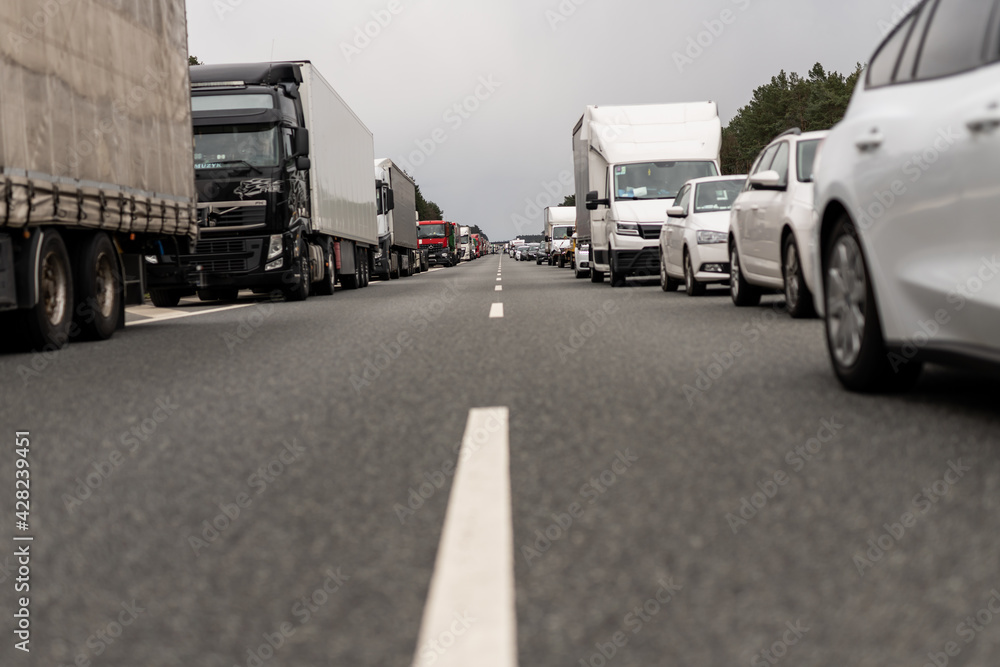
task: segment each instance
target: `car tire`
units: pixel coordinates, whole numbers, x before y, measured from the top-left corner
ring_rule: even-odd
[[[739,254],[735,241],[730,243],[730,260],[731,266],[730,291],[731,299],[736,307],[750,307],[759,305],[762,297],[761,289],[747,282],[742,272]]]
[[[660,285],[663,292],[676,292],[680,284],[674,279],[668,275],[666,268],[665,259],[660,252]]]
[[[783,272],[785,288],[786,309],[791,317],[797,319],[813,318],[816,314],[813,297],[805,282],[800,256],[794,235],[789,234],[783,244]]]
[[[885,344],[869,270],[854,224],[845,214],[837,223],[824,250],[824,297],[826,308],[825,328],[829,355],[836,375],[845,389],[863,393],[889,393],[905,391],[913,387],[918,380],[922,370],[922,362],[890,353]]]
[[[704,295],[706,291],[706,285],[698,281],[695,276],[689,253],[685,251],[684,256],[684,277],[686,294],[690,297],[696,297]]]

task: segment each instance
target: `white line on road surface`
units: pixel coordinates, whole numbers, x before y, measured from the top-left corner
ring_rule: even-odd
[[[413,667],[434,664],[444,667],[517,667],[516,623],[509,455],[509,409],[504,407],[474,409],[470,411],[462,443],[426,604]]]
[[[182,312],[174,310],[156,308],[151,306],[140,306],[127,308],[127,312],[149,318],[140,321],[132,322],[128,322],[125,326],[134,326],[183,318],[249,307],[255,305],[260,302],[251,302],[223,307],[200,310],[189,312]]]
[[[501,277],[497,277],[497,282],[501,282],[502,280],[502,278]]]
[[[501,292],[503,289],[501,285],[496,285],[495,287],[495,291],[497,292]]]
[[[503,303],[493,303],[491,309],[490,313],[489,315],[490,319],[499,319],[504,317],[504,308]]]

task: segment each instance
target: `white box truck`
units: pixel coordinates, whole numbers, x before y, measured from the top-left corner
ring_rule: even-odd
[[[607,272],[613,287],[623,286],[628,276],[656,276],[659,270],[658,248],[660,231],[677,192],[689,179],[718,175],[721,144],[721,124],[715,102],[628,106],[588,106],[573,130],[573,140],[578,242],[589,246],[591,280],[602,283]]]
[[[556,264],[562,268],[572,263],[570,254],[572,243],[572,238],[576,224],[576,209],[572,207],[549,207],[544,210],[545,231],[544,244],[544,256],[551,267]],[[536,263],[540,264],[542,260],[542,253],[540,252]]]
[[[150,267],[151,295],[157,306],[173,306],[186,291],[196,290],[202,299],[235,300],[240,289],[282,293],[290,300],[304,300],[312,293],[332,294],[337,281],[347,290],[367,286],[378,236],[376,198],[372,183],[374,148],[372,133],[309,61],[291,62],[195,66],[191,68],[195,169],[199,208],[207,219],[194,253],[181,257],[181,264],[197,270],[196,283],[178,287],[161,260]]]
[[[175,258],[186,251],[197,232],[192,146],[185,4],[183,0],[151,0],[144,4],[84,0],[45,4],[44,21],[42,3],[23,0],[0,3],[0,176],[0,335],[16,346],[57,349],[72,339],[106,339],[124,325],[124,301],[142,302],[143,257],[156,251]]]
[[[374,273],[385,280],[411,276],[422,269],[418,249],[415,183],[407,174],[389,159],[376,159],[375,164],[376,192],[379,240],[374,257]]]

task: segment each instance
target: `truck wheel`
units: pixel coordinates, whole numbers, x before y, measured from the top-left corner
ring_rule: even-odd
[[[560,255],[558,259],[558,264],[559,268],[565,268],[566,264],[564,255]]]
[[[334,294],[335,290],[336,280],[335,257],[330,244],[325,244],[322,249],[325,267],[323,280],[317,283],[316,291],[318,295],[328,296]]]
[[[612,287],[622,287],[626,286],[626,278],[625,274],[617,269],[613,253],[610,257],[610,277],[609,281]]]
[[[604,279],[604,273],[596,270],[593,260],[591,260],[590,273],[590,278],[592,283],[603,283]]]
[[[159,289],[151,289],[150,294],[151,300],[154,306],[158,308],[172,308],[178,306],[181,298],[181,290]]]
[[[308,250],[304,247],[300,247],[299,260],[299,265],[301,277],[298,284],[290,288],[285,288],[285,299],[290,302],[304,301],[308,299],[310,292],[310,284],[311,274],[309,264]]]
[[[401,278],[401,261],[399,256],[397,253],[393,253],[391,257],[395,258],[396,268],[395,272],[392,269],[392,264],[390,259],[389,274],[389,278],[393,280]]]
[[[105,340],[111,337],[118,326],[120,314],[122,282],[119,268],[117,252],[106,233],[98,233],[87,238],[77,251],[74,264],[75,304],[75,322],[80,329],[82,340]]]
[[[361,287],[364,288],[370,285],[370,265],[367,251],[361,251],[360,256],[361,278],[362,282]]]
[[[353,273],[349,275],[341,273],[340,280],[341,286],[347,290],[353,290],[361,288],[364,284],[361,263],[361,253],[356,251],[355,254],[355,269]]]
[[[47,231],[43,240],[39,254],[40,259],[36,269],[39,288],[38,303],[32,308],[21,314],[28,345],[34,350],[51,349],[60,349],[68,343],[72,319],[72,311],[74,300],[71,265],[65,244],[57,231]]]

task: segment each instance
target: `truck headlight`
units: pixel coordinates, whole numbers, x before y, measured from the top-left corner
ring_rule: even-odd
[[[268,260],[272,260],[280,256],[283,251],[283,239],[282,235],[271,235],[268,253]],[[267,270],[271,270],[269,267]]]
[[[728,234],[724,232],[710,231],[697,231],[697,242],[699,245],[714,244],[723,244],[728,242]]]
[[[265,267],[265,271],[271,271],[280,269],[283,267],[284,259],[280,257],[278,260],[268,263]]]
[[[616,232],[621,235],[639,235],[639,228],[637,223],[625,222],[618,222],[616,226]]]

